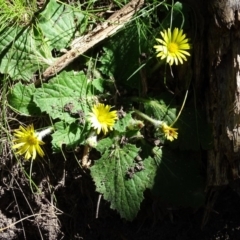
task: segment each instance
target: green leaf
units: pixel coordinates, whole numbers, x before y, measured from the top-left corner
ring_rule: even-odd
[[[176,118],[177,114],[177,109],[172,107],[169,103],[171,101],[167,101],[167,103],[164,99],[160,98],[159,100],[157,99],[146,99],[142,100],[147,115],[152,116],[157,119],[160,120],[162,120],[166,122],[170,125]]]
[[[118,146],[112,147],[104,152],[101,158],[95,162],[94,166],[91,167],[91,174],[96,186],[96,190],[102,194],[104,198],[111,203],[111,208],[115,209],[119,212],[122,217],[128,220],[133,220],[140,208],[140,204],[143,199],[143,194],[144,190],[152,184],[152,179],[153,163],[154,161],[150,158],[143,161],[145,169],[140,171],[137,171],[130,175],[129,174],[130,168],[135,168],[137,164],[134,159],[138,155],[139,149],[135,146],[130,144],[126,144],[121,148]]]
[[[104,89],[103,87],[104,79],[98,78],[99,79],[94,79],[91,83],[91,84],[98,92],[103,93]]]
[[[121,31],[114,36],[105,44],[104,51],[105,52],[100,59],[101,64],[99,70],[103,73],[109,76],[113,76],[117,83],[122,85],[125,84],[131,88],[135,88],[141,89],[141,78],[139,69],[141,68],[139,61],[139,58],[142,52],[149,52],[148,40],[144,36],[147,30],[143,27],[140,32],[136,23],[125,27],[124,31]]]
[[[84,19],[84,16],[81,11],[66,4],[61,4],[54,0],[50,0],[43,12],[39,14],[39,18],[38,23],[39,26],[42,30],[50,47],[58,49],[64,48],[68,47],[70,42],[73,38],[77,28],[81,23]]]
[[[23,28],[14,26],[15,27],[6,27],[1,30],[0,35],[0,51],[1,53],[5,50],[6,52],[7,50],[11,45],[17,36],[24,30]]]
[[[59,4],[54,0],[50,0],[43,12],[38,15],[34,25],[30,25],[25,28],[18,28],[20,27],[5,29],[0,32],[0,50],[1,54],[0,73],[9,74],[13,80],[22,79],[28,81],[30,80],[35,72],[40,71],[52,64],[55,60],[52,56],[52,49],[55,48],[59,49],[68,47],[70,41],[74,39],[74,35],[79,29],[82,33],[84,27],[79,28],[85,16],[80,11],[65,4]]]
[[[114,58],[114,54],[113,50],[109,48],[103,47],[103,49],[105,53],[100,59],[101,65],[99,68],[99,71],[100,69],[102,73],[108,76],[112,76],[115,70],[115,65],[113,65],[111,64]]]
[[[155,147],[153,150],[155,156],[154,157],[157,164],[158,165],[156,175],[154,181],[154,185],[152,191],[154,195],[162,198],[165,203],[172,204],[176,206],[192,207],[196,208],[204,204],[205,198],[205,181],[203,176],[201,173],[201,165],[200,156],[195,152],[192,153],[188,152],[187,153],[170,151],[166,148],[160,149],[162,148]]]
[[[32,76],[36,71],[53,63],[53,58],[51,53],[51,49],[47,46],[41,38],[37,29],[31,28],[30,27],[21,32],[21,35],[16,35],[15,31],[10,32],[10,33],[3,42],[0,42],[0,49],[5,49],[7,42],[11,45],[4,51],[6,52],[2,52],[2,59],[0,65],[0,72],[10,75],[12,79],[22,79],[28,81],[32,78]]]
[[[182,150],[197,150],[204,149],[206,150],[212,147],[212,142],[211,130],[209,125],[206,120],[205,113],[198,111],[194,108],[184,108],[179,118],[175,124],[174,123],[174,128],[178,128],[178,138],[171,143],[171,147],[175,148],[179,148]],[[137,100],[143,103],[147,115],[152,116],[157,119],[161,120],[166,121],[168,125],[171,125],[175,120],[177,116],[177,109],[171,106],[173,101],[166,95],[162,95],[164,96],[160,96],[160,99],[134,99],[135,102]]]
[[[62,147],[62,145],[66,145],[67,149],[74,149],[77,145],[82,144],[85,140],[86,135],[83,131],[83,127],[77,124],[78,123],[73,123],[69,124],[62,121],[60,122],[55,123],[54,127],[55,131],[52,135],[52,146],[53,152],[60,152]]]
[[[161,8],[163,17],[165,14],[165,18],[161,21],[161,30],[168,29],[166,28],[172,27],[172,29],[176,27],[181,28],[185,27],[185,23],[186,21],[185,16],[189,15],[188,14],[185,10],[183,14],[183,5],[185,9],[187,4],[179,3],[181,2],[176,2],[173,6],[172,11],[169,11],[169,8]]]
[[[101,140],[100,140],[97,145],[96,149],[102,154],[111,147],[113,143],[113,139],[109,138],[105,138]]]
[[[33,97],[34,93],[38,90],[34,87],[34,84],[27,85],[23,85],[23,84],[19,82],[20,83],[15,84],[8,95],[8,102],[9,104],[14,110],[19,112],[20,114],[29,116],[32,115],[40,115],[41,113],[40,109],[39,109],[33,101]]]
[[[131,113],[127,113],[126,116],[125,116],[119,120],[118,120],[114,126],[114,129],[118,131],[119,133],[123,133],[127,131],[126,130],[129,125],[133,120],[132,115],[131,117]]]
[[[58,76],[54,78],[48,83],[43,84],[41,88],[35,93],[34,97],[34,101],[41,110],[46,112],[54,119],[60,119],[65,121],[69,123],[75,121],[77,117],[84,122],[86,115],[89,110],[89,105],[90,101],[92,101],[94,97],[88,88],[87,79],[83,72],[76,73],[72,72],[61,72]]]

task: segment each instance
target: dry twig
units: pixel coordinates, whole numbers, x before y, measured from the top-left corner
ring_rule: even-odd
[[[85,35],[74,40],[71,45],[72,49],[67,52],[57,60],[42,73],[42,79],[36,81],[34,85],[39,85],[42,81],[46,81],[50,77],[55,75],[62,70],[67,66],[75,59],[92,47],[103,40],[114,34],[127,23],[128,23],[131,18],[144,4],[144,0],[133,0],[130,2],[121,9],[109,17],[104,23],[100,24],[91,32]]]

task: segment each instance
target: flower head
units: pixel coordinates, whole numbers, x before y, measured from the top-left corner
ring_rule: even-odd
[[[44,145],[44,143],[39,135],[34,130],[33,123],[25,128],[22,126],[18,127],[20,128],[16,130],[14,130],[14,136],[13,143],[16,143],[11,147],[14,149],[18,149],[16,153],[21,155],[25,155],[25,159],[28,160],[29,160],[31,157],[33,161],[36,157],[37,153],[42,157],[44,156],[44,153],[40,145]]]
[[[187,60],[186,55],[190,57],[190,53],[186,50],[190,50],[190,45],[188,42],[189,40],[184,33],[182,29],[175,28],[172,33],[168,27],[168,30],[161,31],[160,33],[162,37],[162,39],[157,38],[156,40],[161,43],[159,44],[161,45],[155,45],[154,48],[156,48],[157,54],[158,52],[157,57],[161,57],[161,59],[165,59],[165,57],[168,64],[173,65],[175,61],[177,66],[179,61],[182,65],[183,64],[183,60],[185,61]]]
[[[162,131],[164,132],[165,136],[168,140],[173,141],[175,139],[177,139],[178,135],[177,130],[179,129],[170,127],[165,123],[163,123],[162,126]]]
[[[117,118],[117,111],[110,111],[111,107],[111,106],[99,103],[93,106],[92,111],[89,115],[89,120],[91,124],[92,127],[97,130],[97,134],[100,134],[101,130],[103,131],[104,135],[108,132],[108,128],[110,130],[114,129],[112,128],[115,123],[115,121]]]

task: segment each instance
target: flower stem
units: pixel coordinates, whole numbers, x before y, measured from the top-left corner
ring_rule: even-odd
[[[84,151],[82,159],[82,167],[86,168],[90,168],[89,167],[91,163],[90,159],[89,161],[89,156],[90,150],[91,148],[87,145],[84,146]]]
[[[185,105],[188,94],[188,88],[185,94],[183,102],[180,110],[176,118],[172,124],[169,126],[172,127],[174,125],[180,116]]]
[[[153,124],[155,128],[157,128],[161,127],[161,126],[163,122],[163,121],[156,120],[143,113],[138,110],[135,109],[134,112],[145,120],[148,121]]]
[[[43,130],[39,132],[38,131],[38,136],[41,140],[46,136],[50,134],[54,129],[53,127],[49,127],[49,128]]]

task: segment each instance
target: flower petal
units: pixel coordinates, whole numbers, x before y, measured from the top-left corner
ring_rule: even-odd
[[[44,156],[44,153],[40,145],[44,145],[44,142],[39,138],[37,132],[36,134],[34,130],[33,123],[25,128],[23,126],[19,126],[19,129],[15,130],[14,131],[14,136],[12,149],[17,149],[16,154],[23,155],[26,160],[28,160],[32,157],[32,160],[36,159],[37,153],[42,157]]]
[[[117,121],[117,111],[109,111],[111,110],[111,106],[109,105],[105,105],[100,103],[93,106],[92,111],[93,112],[89,113],[89,117],[88,119],[91,125],[97,132],[97,134],[100,134],[101,130],[105,136],[108,132],[108,130],[112,130],[113,124],[114,126],[116,119]]]
[[[191,49],[191,45],[189,44],[189,40],[190,39],[186,38],[186,34],[183,34],[183,30],[182,29],[174,28],[173,32],[172,33],[169,27],[167,30],[164,30],[160,32],[162,39],[156,38],[156,41],[160,43],[160,45],[154,45],[155,50],[156,48],[157,56],[162,60],[166,58],[166,62],[173,66],[174,62],[177,66],[179,63],[183,64],[183,60],[187,62],[187,60],[186,56],[190,56],[190,54],[187,50]]]

